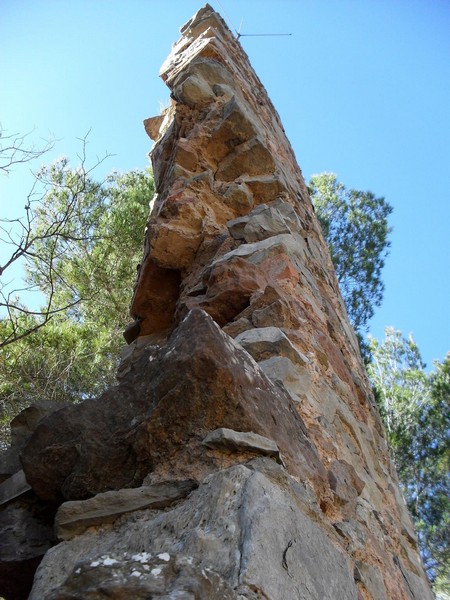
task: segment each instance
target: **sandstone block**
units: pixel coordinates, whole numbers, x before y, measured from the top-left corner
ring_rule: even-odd
[[[360,495],[364,488],[365,484],[358,476],[353,466],[342,460],[335,460],[332,464],[329,470],[328,475],[331,488],[342,502],[349,502],[355,500],[358,495]]]
[[[188,494],[195,486],[194,481],[181,481],[177,482],[169,482],[129,489],[125,489],[101,493],[87,500],[66,502],[59,507],[55,520],[56,534],[59,539],[66,540],[85,531],[89,527],[112,522],[124,513],[150,508],[157,509],[164,508]]]
[[[269,379],[286,389],[289,393],[295,402],[299,402],[303,395],[308,394],[311,386],[311,379],[309,373],[305,370],[299,369],[298,365],[295,365],[289,358],[282,356],[274,356],[263,361],[259,362],[259,366]]]
[[[7,503],[13,499],[18,497],[30,490],[31,488],[26,479],[23,470],[20,470],[0,484],[0,505]]]
[[[245,240],[245,242],[250,243],[263,240],[278,234],[300,232],[301,226],[298,217],[293,209],[292,205],[280,199],[278,199],[268,204],[260,204],[247,215],[230,221],[227,224],[230,234],[236,239]]]
[[[241,245],[213,263],[225,262],[234,257],[239,257],[244,258],[253,264],[258,265],[269,258],[278,254],[283,254],[287,255],[300,265],[300,262],[304,259],[305,245],[303,238],[297,234],[277,234],[261,241]]]
[[[357,561],[355,565],[355,581],[361,581],[366,589],[374,600],[389,600],[387,594],[383,579],[379,570],[372,566],[361,562],[362,561]]]
[[[262,454],[276,457],[280,461],[281,459],[278,447],[274,441],[260,435],[250,432],[235,431],[227,428],[219,428],[208,434],[202,442],[205,446],[212,448],[222,448],[235,451],[244,450],[250,450]]]
[[[289,339],[280,328],[274,327],[267,327],[263,328],[255,328],[244,332],[236,336],[235,340],[245,348],[253,357],[258,362],[265,360],[274,356],[284,356],[290,359],[293,363],[302,367],[309,362],[307,358],[298,351]]]

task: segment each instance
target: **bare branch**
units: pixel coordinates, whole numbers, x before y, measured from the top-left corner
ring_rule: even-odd
[[[16,289],[6,294],[3,290],[8,284],[3,283],[0,290],[0,306],[8,315],[0,320],[6,325],[5,337],[0,342],[0,348],[22,339],[38,330],[57,314],[73,308],[84,299],[78,297],[60,269],[61,260],[72,244],[82,241],[88,246],[99,237],[89,231],[89,210],[82,205],[86,193],[97,193],[105,182],[95,183],[90,180],[91,173],[108,158],[109,154],[97,159],[92,166],[87,167],[87,142],[89,131],[81,140],[80,164],[76,170],[67,170],[67,161],[60,161],[58,173],[53,166],[44,168],[35,174],[35,180],[26,200],[24,216],[13,219],[0,219],[0,241],[11,247],[11,251],[0,267],[0,277],[14,264],[21,262],[28,270],[28,287],[25,291],[36,289],[36,285],[45,291],[46,303],[41,310],[31,310],[21,304],[17,299],[22,289]],[[2,136],[0,127],[0,142],[6,139],[6,144],[0,145],[0,169],[8,170],[11,165],[32,160],[50,149],[49,145],[45,149],[26,148],[24,144],[27,135]],[[62,288],[67,290],[68,299],[64,306],[55,305],[55,291]],[[55,190],[67,192],[67,201],[53,206],[52,201]],[[86,224],[86,229],[77,230],[79,222]],[[61,174],[61,180],[54,176]]]
[[[33,161],[45,154],[54,147],[54,140],[43,140],[43,146],[37,147],[33,144],[27,145],[27,138],[32,132],[24,134],[6,134],[0,123],[0,171],[7,173],[11,170],[14,165],[26,163]]]

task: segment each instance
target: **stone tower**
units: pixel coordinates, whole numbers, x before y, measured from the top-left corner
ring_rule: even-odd
[[[171,93],[171,106],[161,115],[145,120],[145,129],[155,143],[151,153],[156,189],[146,232],[144,253],[131,305],[134,322],[126,331],[127,346],[119,369],[119,385],[95,400],[58,410],[41,420],[22,451],[23,478],[41,503],[58,508],[55,521],[57,541],[46,553],[35,575],[30,600],[123,598],[273,600],[424,600],[433,598],[419,558],[414,530],[405,506],[353,330],[349,324],[333,267],[299,168],[279,118],[241,46],[217,13],[207,4],[180,30],[182,35],[160,72]]]

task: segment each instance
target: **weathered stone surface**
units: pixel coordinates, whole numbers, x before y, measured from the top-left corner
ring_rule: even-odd
[[[56,590],[65,590],[69,582],[73,582],[78,568],[83,575],[93,563],[101,568],[105,561],[117,560],[119,570],[134,552],[185,557],[192,556],[198,567],[197,572],[215,573],[223,584],[223,589],[235,593],[230,598],[264,598],[289,600],[308,599],[334,600],[338,598],[357,599],[352,566],[342,550],[329,543],[326,533],[300,508],[306,497],[295,481],[285,477],[283,468],[270,460],[271,464],[267,474],[262,473],[264,462],[256,462],[253,469],[240,465],[210,475],[187,499],[168,511],[142,511],[135,515],[127,516],[113,525],[89,530],[82,536],[78,536],[53,548],[46,556],[38,571],[30,600],[41,599],[44,591],[54,587],[55,598],[67,598],[63,595],[58,596]],[[141,565],[128,565],[138,569],[142,585],[152,585],[153,578],[143,567],[149,563],[146,557]],[[100,587],[107,578],[101,570],[97,578],[92,577],[92,589]]]
[[[433,600],[434,595],[431,591],[427,580],[423,578],[420,571],[417,573],[412,572],[412,570],[408,570],[399,558],[395,556],[394,559],[400,570],[406,584],[409,597],[413,600]]]
[[[280,328],[272,327],[265,328],[256,328],[248,330],[236,336],[235,340],[245,348],[253,357],[258,362],[268,359],[274,356],[285,356],[292,362],[304,366],[309,360],[298,351],[286,335]]]
[[[350,600],[357,598],[357,592],[349,562],[345,554],[334,548],[323,532],[295,506],[291,499],[279,488],[269,488],[263,476],[257,473],[249,482],[246,491],[253,500],[243,507],[246,528],[244,538],[247,551],[242,558],[241,577],[241,585],[249,590],[255,589],[260,590],[269,598],[279,598],[305,600],[314,598],[328,600],[343,598]],[[272,555],[275,548],[283,551],[277,556]],[[281,558],[282,571],[284,576],[280,576],[279,562]],[[264,576],[260,565],[264,565]]]
[[[273,236],[285,233],[301,232],[302,228],[298,217],[290,204],[281,199],[277,199],[269,204],[263,204],[258,206],[247,215],[230,221],[227,224],[228,229],[233,238],[250,243],[263,240]]]
[[[0,595],[7,600],[17,600],[26,599],[31,589],[34,573],[44,554],[51,546],[54,540],[52,526],[33,515],[31,511],[25,506],[18,506],[10,505],[0,512]]]
[[[353,466],[342,460],[338,460],[333,462],[328,472],[328,476],[331,488],[336,494],[341,502],[346,503],[355,500],[358,495],[360,495],[365,485],[363,481],[358,477]]]
[[[48,401],[43,400],[26,408],[17,415],[10,423],[11,439],[11,446],[0,452],[0,483],[8,479],[22,469],[19,457],[21,451],[40,421],[45,417],[55,411],[63,407],[63,405]]]
[[[248,306],[254,293],[266,286],[266,276],[261,269],[250,268],[247,261],[238,257],[230,257],[230,260],[221,262],[212,266],[209,273],[205,274],[205,293],[186,299],[185,308],[199,307],[208,312],[220,325],[224,325],[232,320]]]
[[[11,446],[23,448],[22,447],[28,440],[41,420],[50,414],[62,408],[63,405],[48,401],[43,400],[38,403],[32,405],[20,412],[11,422]]]
[[[71,501],[63,503],[58,509],[55,520],[56,534],[59,539],[66,540],[81,533],[91,526],[112,522],[124,513],[150,508],[160,509],[165,507],[185,496],[196,487],[193,481],[180,481],[178,482],[169,482],[136,488],[105,492],[83,501]]]
[[[20,470],[5,481],[0,484],[0,505],[7,503],[13,499],[18,497],[30,490],[31,488],[26,479],[23,470]]]
[[[371,596],[372,600],[389,600],[386,591],[382,577],[378,569],[377,569],[371,565],[365,564],[358,560],[355,565],[355,581],[361,581],[364,587]]]
[[[19,457],[19,451],[11,447],[7,447],[6,449],[0,451],[0,483],[3,482],[9,478],[21,468]]]
[[[115,600],[146,600],[150,599],[173,600],[235,600],[236,596],[221,576],[207,568],[199,568],[191,557],[184,557],[179,555],[171,556],[166,553],[160,553],[152,556],[145,552],[122,556],[114,553],[102,556],[92,561],[80,561],[61,587],[48,595],[46,600],[102,600],[106,597]]]
[[[250,432],[235,431],[225,428],[219,428],[206,436],[202,443],[211,448],[222,448],[235,451],[242,450],[250,450],[265,455],[274,456],[281,462],[280,452],[276,443],[269,439],[260,435]]]
[[[298,364],[296,365],[288,358],[284,356],[274,356],[258,363],[261,369],[271,381],[278,384],[287,390],[295,402],[299,402],[304,395],[307,394],[311,386],[311,376],[307,370],[299,368]]]
[[[35,492],[42,498],[52,501],[67,499],[83,499],[103,491],[140,485],[145,476],[166,463],[164,469],[172,468],[182,477],[195,477],[205,469],[212,468],[213,458],[206,456],[200,442],[208,432],[223,427],[238,430],[252,431],[275,441],[293,472],[316,481],[319,491],[325,482],[325,472],[288,395],[271,383],[248,354],[218,327],[206,313],[193,309],[156,356],[151,352],[143,355],[118,387],[111,390],[98,399],[65,408],[50,416],[39,425],[23,452],[22,460],[27,479]]]

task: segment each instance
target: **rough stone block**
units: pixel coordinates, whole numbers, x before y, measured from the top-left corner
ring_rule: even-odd
[[[157,509],[165,508],[177,500],[185,496],[197,486],[193,481],[179,481],[177,482],[169,482],[134,488],[101,493],[85,501],[74,501],[63,503],[59,508],[55,519],[56,534],[59,539],[66,540],[85,531],[88,527],[112,522],[124,513],[150,508]]]
[[[253,357],[258,362],[265,360],[274,356],[284,356],[290,359],[293,363],[302,367],[310,361],[303,354],[298,351],[289,339],[280,328],[274,327],[266,327],[264,328],[255,328],[244,332],[236,336],[235,340],[245,348]]]
[[[0,484],[0,505],[4,504],[22,495],[31,489],[31,487],[26,480],[24,471],[20,470]]]
[[[170,566],[174,556],[193,557],[191,576],[200,579],[203,572],[216,574],[215,583],[227,598],[251,598],[256,589],[258,598],[293,600],[334,600],[338,599],[356,600],[357,594],[352,565],[343,552],[332,543],[320,526],[312,521],[299,507],[305,500],[304,492],[297,492],[297,482],[290,484],[282,467],[273,462],[268,475],[262,473],[263,462],[252,461],[252,469],[240,465],[212,474],[182,502],[167,510],[136,518],[126,515],[116,524],[98,531],[92,528],[82,536],[77,536],[52,548],[47,554],[38,570],[30,600],[41,600],[51,585],[55,598],[82,598],[82,595],[66,596],[67,590],[77,593],[87,590],[87,579],[94,595],[106,585],[131,584],[134,580],[129,576],[134,568],[137,572],[136,584],[142,585],[148,594],[154,582],[153,568],[161,568],[161,587],[154,594],[184,589],[167,580],[161,564],[152,564],[155,555]],[[116,577],[111,573],[115,567],[128,576]],[[211,596],[193,596],[207,600],[216,599],[210,587]],[[138,547],[139,559],[132,558]],[[125,587],[129,594],[137,588]],[[181,573],[184,569],[172,569]]]
[[[205,446],[212,448],[222,448],[234,451],[245,450],[250,450],[262,454],[276,457],[281,462],[280,453],[277,444],[272,440],[260,435],[250,432],[235,431],[227,428],[219,428],[208,434],[202,442]]]

